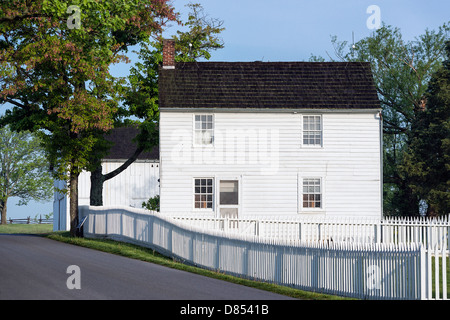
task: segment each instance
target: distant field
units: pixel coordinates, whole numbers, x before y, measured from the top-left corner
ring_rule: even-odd
[[[48,233],[53,231],[53,225],[51,224],[5,224],[7,225],[0,224],[0,233],[15,234],[20,234],[18,233],[27,234],[37,234]]]

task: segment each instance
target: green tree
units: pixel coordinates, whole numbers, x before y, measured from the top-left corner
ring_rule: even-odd
[[[338,41],[336,37],[331,38],[339,61],[365,61],[370,63],[377,91],[381,102],[383,121],[383,158],[384,215],[400,215],[407,216],[419,214],[419,197],[411,188],[410,177],[400,173],[404,153],[407,147],[407,141],[408,133],[413,129],[412,124],[423,108],[425,94],[432,74],[441,66],[441,62],[445,59],[445,42],[449,37],[450,27],[447,22],[436,31],[429,30],[412,41],[403,40],[400,29],[385,25],[378,29],[371,35],[351,45],[345,41]],[[311,60],[324,60],[319,57],[313,56]]]
[[[106,1],[84,0],[73,0],[70,4],[62,0],[48,0],[26,1],[7,0],[0,2],[0,103],[9,103],[14,106],[12,110],[8,110],[0,120],[0,126],[10,123],[12,129],[18,131],[28,130],[40,132],[56,177],[69,181],[71,231],[74,235],[78,217],[78,176],[81,171],[89,166],[93,149],[102,133],[112,129],[121,96],[123,79],[113,77],[109,73],[110,65],[128,61],[126,54],[129,46],[145,41],[153,34],[160,31],[165,22],[176,19],[173,10],[166,0],[114,0]],[[73,6],[79,10],[74,13]]]
[[[159,37],[142,45],[139,52],[139,61],[131,69],[124,95],[123,104],[119,109],[116,115],[116,126],[135,125],[140,129],[137,138],[137,148],[132,156],[123,164],[115,170],[106,174],[102,174],[101,157],[96,156],[92,162],[91,177],[90,204],[94,206],[99,206],[103,205],[102,192],[104,182],[118,175],[134,162],[143,151],[149,151],[159,143],[158,127],[159,119],[158,96],[158,74],[160,65],[162,61],[163,38]],[[219,34],[224,30],[222,21],[208,16],[200,4],[190,4],[186,6],[190,9],[187,20],[184,24],[186,31],[177,31],[177,35],[172,37],[175,41],[176,61],[182,62],[196,61],[200,59],[210,60],[211,51],[223,48],[224,44]],[[103,140],[99,140],[97,149],[108,149],[109,145]],[[128,119],[132,118],[138,119],[133,121]]]
[[[426,212],[427,216],[444,215],[450,214],[450,40],[446,45],[447,59],[439,70],[433,74],[427,91],[425,108],[419,113],[412,123],[412,129],[408,137],[408,147],[404,155],[400,173],[405,176],[409,177],[409,182],[412,189],[426,205]]]
[[[30,200],[41,201],[47,201],[52,198],[53,182],[51,175],[48,171],[48,162],[40,145],[39,139],[28,132],[14,132],[5,127],[0,130],[0,196],[1,224],[7,224],[7,203],[9,198],[14,197],[20,198],[18,205],[26,205]]]

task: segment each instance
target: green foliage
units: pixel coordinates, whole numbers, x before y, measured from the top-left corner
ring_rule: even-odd
[[[6,222],[6,207],[8,199],[12,197],[19,197],[19,205],[26,205],[30,200],[41,201],[47,201],[51,199],[53,195],[53,181],[48,170],[48,164],[38,138],[28,132],[14,132],[5,127],[0,130],[0,209],[2,209],[2,222]]]
[[[185,62],[192,61],[196,61],[200,59],[204,59],[209,60],[211,56],[211,51],[223,48],[224,44],[219,34],[226,29],[222,27],[224,23],[223,21],[215,18],[210,18],[204,11],[203,7],[199,4],[191,4],[186,5],[189,7],[190,11],[187,22],[185,24],[188,28],[187,32],[177,31],[177,35],[173,37],[175,41],[176,60]]]
[[[150,198],[147,202],[143,202],[141,207],[152,211],[160,211],[160,197],[158,194],[157,196]]]
[[[449,38],[450,26],[447,22],[435,31],[427,30],[421,35],[412,41],[404,41],[400,29],[385,25],[378,29],[370,36],[360,40],[353,45],[349,45],[347,41],[338,41],[336,37],[331,38],[338,59],[342,61],[363,61],[370,62],[375,84],[381,104],[383,120],[383,147],[384,214],[410,216],[419,214],[419,205],[421,198],[411,186],[411,177],[400,170],[404,160],[403,155],[408,147],[408,135],[413,130],[418,130],[413,125],[421,112],[429,82],[433,73],[439,69],[445,57],[445,43]],[[318,61],[320,57],[312,56],[311,60]]]
[[[426,202],[428,215],[446,215],[450,213],[450,41],[446,44],[447,54],[447,59],[439,70],[433,74],[426,95],[426,108],[418,114],[412,124],[412,129],[408,137],[408,148],[404,154],[401,169],[401,174],[410,178],[410,186],[419,197]]]
[[[112,0],[106,1],[84,0],[74,0],[69,3],[63,0],[9,1],[0,2],[0,72],[2,76],[0,83],[0,104],[9,103],[14,106],[12,110],[8,110],[0,120],[0,127],[9,124],[14,131],[39,131],[55,174],[59,179],[70,180],[75,184],[79,173],[90,164],[93,149],[98,146],[102,134],[112,128],[123,90],[124,79],[114,77],[108,72],[111,66],[120,62],[129,62],[126,53],[129,46],[147,40],[151,36],[161,31],[165,23],[176,18],[172,7],[167,0]],[[69,5],[77,5],[80,10],[80,23],[78,28],[71,28],[68,20],[71,14],[67,12]],[[75,224],[77,209],[71,205],[71,226]],[[72,201],[77,195],[71,195]]]

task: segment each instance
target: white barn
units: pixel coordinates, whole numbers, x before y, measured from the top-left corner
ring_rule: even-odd
[[[103,206],[109,206],[120,205],[141,208],[143,202],[154,196],[159,195],[159,150],[156,146],[151,152],[144,152],[140,154],[136,161],[132,163],[129,167],[115,177],[104,182],[103,187]],[[102,161],[102,173],[105,174],[110,172],[121,166],[125,161],[129,159],[136,149],[136,145],[132,140],[138,132],[136,128],[132,127],[123,127],[113,129],[111,133],[106,138],[114,143],[108,154]],[[69,205],[68,195],[57,192],[55,192],[53,205],[54,221],[54,230],[70,230]],[[82,172],[79,177],[79,186],[78,190],[79,194],[78,205],[89,205],[90,201],[90,172]],[[55,189],[64,189],[66,185],[64,181],[55,181]]]
[[[162,213],[198,215],[216,217],[287,216],[361,217],[382,218],[382,123],[380,106],[369,63],[256,62],[209,62],[175,63],[173,57],[173,41],[166,40],[164,44],[164,60],[159,79],[160,131],[160,209]]]

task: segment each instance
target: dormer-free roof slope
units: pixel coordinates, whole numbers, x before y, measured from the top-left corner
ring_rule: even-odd
[[[110,149],[108,154],[103,158],[106,160],[127,160],[133,155],[137,148],[137,143],[133,139],[138,135],[139,131],[138,127],[132,126],[125,127],[121,127],[115,128],[109,133],[105,136],[105,139],[113,143]],[[143,152],[138,156],[137,160],[159,160],[159,146],[155,146],[151,151],[147,152]]]
[[[159,75],[159,108],[246,108],[269,109],[381,109],[369,63],[359,62],[193,62],[191,63],[176,63],[174,68],[169,69],[161,67]]]

